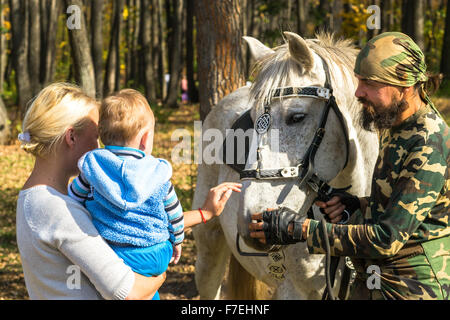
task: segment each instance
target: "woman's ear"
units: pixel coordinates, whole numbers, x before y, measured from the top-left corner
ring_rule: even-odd
[[[70,128],[66,130],[65,134],[65,138],[64,140],[68,146],[70,148],[74,147],[75,143],[75,132],[73,128]]]

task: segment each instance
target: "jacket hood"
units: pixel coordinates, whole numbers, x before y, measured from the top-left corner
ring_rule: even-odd
[[[172,175],[172,167],[168,161],[147,155],[142,158],[138,159],[131,157],[120,157],[108,150],[104,149],[97,149],[83,155],[78,162],[78,166],[85,178],[94,189],[98,193],[112,204],[123,210],[130,210],[141,207],[145,201],[155,194],[160,193],[163,187],[170,179]]]

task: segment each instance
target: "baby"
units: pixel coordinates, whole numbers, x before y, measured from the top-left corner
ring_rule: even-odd
[[[125,89],[103,100],[100,111],[99,134],[105,148],[91,151],[82,156],[78,163],[80,174],[69,186],[69,195],[84,204],[92,216],[92,221],[102,237],[108,242],[113,250],[136,272],[146,276],[152,276],[162,274],[171,262],[177,263],[181,255],[181,244],[184,238],[184,221],[182,208],[170,180],[172,173],[172,167],[166,160],[155,158],[151,155],[153,143],[155,119],[152,111],[145,97],[137,91],[130,89]],[[153,299],[158,299],[158,294]]]

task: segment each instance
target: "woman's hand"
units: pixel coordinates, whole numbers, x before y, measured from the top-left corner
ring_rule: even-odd
[[[151,300],[157,291],[162,285],[166,279],[166,273],[164,272],[163,274],[156,276],[152,276],[148,277],[135,273],[134,272],[135,277],[135,281],[130,293],[125,299],[128,300]]]
[[[208,215],[207,220],[213,217],[218,216],[221,214],[225,206],[233,191],[237,192],[241,192],[242,184],[238,183],[226,182],[215,187],[211,188],[208,194],[204,204],[201,209],[202,209],[203,214]]]

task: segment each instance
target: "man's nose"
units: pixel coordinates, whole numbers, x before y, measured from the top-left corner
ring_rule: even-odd
[[[365,96],[364,90],[363,89],[361,85],[359,83],[358,86],[355,92],[355,97],[357,98],[361,98]]]

